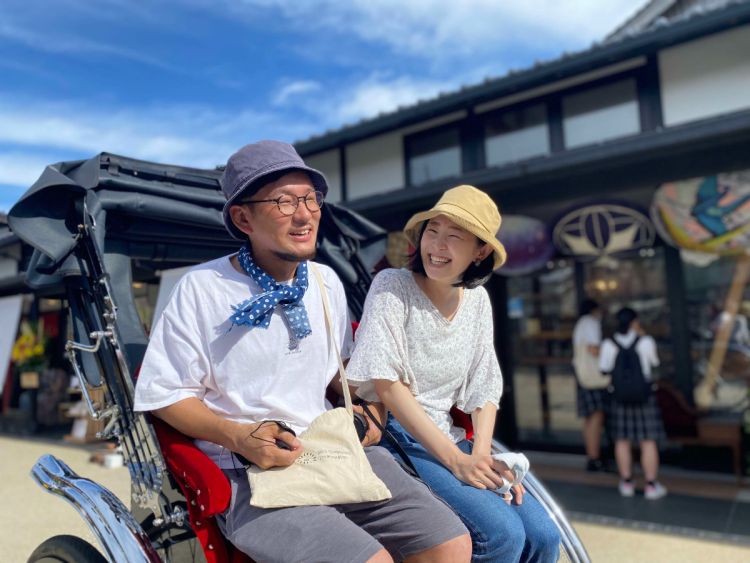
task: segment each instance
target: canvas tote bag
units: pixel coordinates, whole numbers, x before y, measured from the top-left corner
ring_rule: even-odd
[[[303,452],[291,466],[263,470],[252,464],[247,471],[251,494],[250,505],[263,508],[275,508],[312,505],[329,505],[387,500],[392,496],[387,487],[374,473],[364,452],[353,423],[352,404],[344,368],[333,332],[326,290],[321,276],[315,264],[311,262],[310,266],[319,286],[322,297],[328,337],[338,357],[340,376],[344,393],[345,407],[329,410],[317,417],[298,438],[303,447]]]
[[[573,363],[575,374],[581,387],[585,389],[606,389],[609,385],[611,380],[610,376],[602,374],[599,367],[599,359],[591,354],[585,345],[574,346],[574,354]]]

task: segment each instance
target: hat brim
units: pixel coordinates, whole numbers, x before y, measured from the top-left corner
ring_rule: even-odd
[[[325,195],[327,195],[328,189],[327,181],[322,173],[310,167],[297,165],[291,166],[286,162],[282,162],[277,165],[264,170],[262,174],[248,178],[241,187],[237,189],[233,195],[225,203],[222,211],[225,227],[232,237],[239,240],[247,240],[247,235],[237,228],[234,224],[229,213],[231,206],[236,205],[238,200],[250,195],[262,187],[266,183],[269,176],[283,171],[291,173],[297,171],[305,172],[309,176],[314,187]]]
[[[431,209],[426,211],[420,212],[411,217],[404,228],[404,233],[411,244],[418,250],[418,240],[422,223],[440,215],[447,217],[452,221],[465,230],[471,233],[491,247],[493,251],[494,260],[493,271],[499,268],[506,262],[507,256],[506,250],[496,237],[494,233],[489,233],[488,231],[477,226],[475,222],[459,214],[453,213],[444,209]]]

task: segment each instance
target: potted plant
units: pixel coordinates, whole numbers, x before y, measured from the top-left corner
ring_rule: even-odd
[[[14,344],[12,352],[12,359],[19,376],[21,389],[35,389],[39,387],[40,377],[41,372],[45,369],[47,362],[45,351],[46,340],[42,323],[32,323],[28,321],[23,321],[20,327],[19,334]]]

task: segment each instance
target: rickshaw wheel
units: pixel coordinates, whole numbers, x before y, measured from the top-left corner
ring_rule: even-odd
[[[36,548],[29,558],[27,563],[106,563],[107,561],[97,549],[89,543],[77,537],[69,535],[58,535],[50,538],[46,540]]]

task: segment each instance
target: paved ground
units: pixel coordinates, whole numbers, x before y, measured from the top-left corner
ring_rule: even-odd
[[[64,501],[42,491],[28,475],[29,469],[41,454],[50,453],[61,458],[77,472],[106,486],[127,503],[129,492],[128,476],[126,469],[107,469],[89,462],[91,448],[69,446],[59,442],[0,436],[0,551],[3,563],[23,563],[37,544],[51,536],[58,534],[74,534],[94,543],[94,538],[77,512]],[[750,548],[711,541],[693,539],[645,530],[624,529],[617,524],[605,526],[588,522],[584,516],[573,522],[594,562],[652,562],[669,563],[750,561]]]

